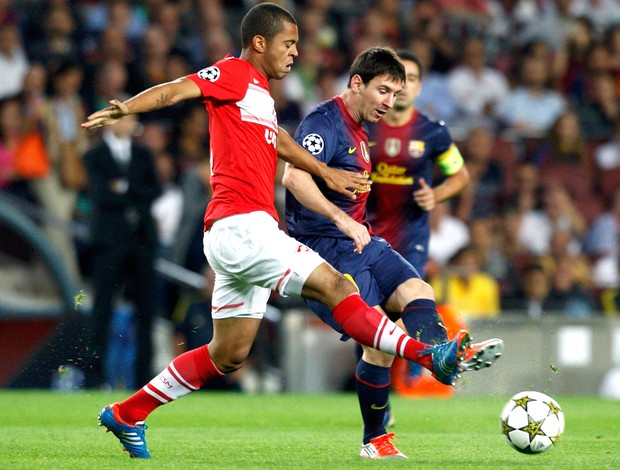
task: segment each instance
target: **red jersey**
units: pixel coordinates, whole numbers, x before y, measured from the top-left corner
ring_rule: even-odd
[[[212,199],[207,208],[204,219],[205,231],[216,220],[232,215],[264,210],[278,220],[274,202],[274,184],[277,162],[276,142],[278,127],[274,101],[270,94],[268,79],[248,62],[229,55],[211,66],[187,77],[199,86],[209,116]]]

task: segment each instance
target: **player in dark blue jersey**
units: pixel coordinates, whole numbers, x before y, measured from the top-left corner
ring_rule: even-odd
[[[287,164],[283,181],[288,190],[287,195],[286,222],[289,233],[320,254],[341,272],[352,277],[366,302],[406,327],[414,317],[426,319],[427,327],[439,329],[433,291],[430,285],[423,281],[417,271],[383,239],[374,235],[366,219],[367,193],[359,193],[356,200],[345,200],[308,174]],[[363,173],[372,171],[367,135],[366,124],[379,121],[393,105],[405,82],[405,70],[397,55],[388,48],[371,48],[360,54],[350,68],[348,87],[342,94],[317,106],[301,123],[295,135],[296,140],[318,159],[335,168],[345,168]],[[406,457],[391,444],[392,433],[387,435],[383,421],[389,396],[390,370],[393,358],[374,349],[363,346],[363,353],[356,370],[357,389],[364,425],[364,434],[360,456],[368,458]],[[329,310],[317,302],[307,302],[313,311],[336,330],[344,333],[334,320]],[[474,360],[485,352],[476,347],[467,352]]]

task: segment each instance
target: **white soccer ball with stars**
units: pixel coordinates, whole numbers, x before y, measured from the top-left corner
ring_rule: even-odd
[[[501,431],[509,445],[520,452],[530,454],[543,452],[548,450],[556,444],[564,429],[565,423],[564,414],[558,403],[552,398],[545,394],[534,391],[524,391],[513,396],[503,408],[500,421]]]

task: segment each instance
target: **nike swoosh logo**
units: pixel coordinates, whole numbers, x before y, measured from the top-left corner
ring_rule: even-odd
[[[352,154],[356,151],[356,147],[351,147],[348,149],[348,153],[350,154]]]
[[[385,405],[380,406],[373,403],[372,405],[371,403],[371,409],[376,410],[382,410],[386,408],[387,407],[387,403],[383,404]]]
[[[368,144],[369,147],[373,147],[373,146],[377,145],[377,142],[371,141],[369,141]]]
[[[389,332],[389,336],[390,335],[394,334],[395,330],[397,329],[398,325],[395,325],[393,329]]]

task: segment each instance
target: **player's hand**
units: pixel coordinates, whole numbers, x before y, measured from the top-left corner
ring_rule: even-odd
[[[94,113],[87,117],[87,121],[81,124],[82,127],[86,129],[92,129],[113,124],[117,122],[125,116],[129,114],[128,106],[118,100],[114,99],[110,101],[110,106]]]
[[[328,174],[323,178],[329,188],[342,194],[353,200],[356,199],[356,194],[359,192],[366,192],[370,191],[370,186],[372,182],[369,178],[369,174],[362,174],[355,172],[340,169],[328,168]]]
[[[370,243],[371,239],[370,235],[366,226],[359,223],[347,215],[335,221],[337,228],[343,233],[353,240],[355,247],[354,252],[361,254],[364,247]]]
[[[420,189],[413,192],[413,199],[423,210],[428,211],[432,210],[436,206],[437,202],[434,190],[429,186],[422,177],[420,180]]]

